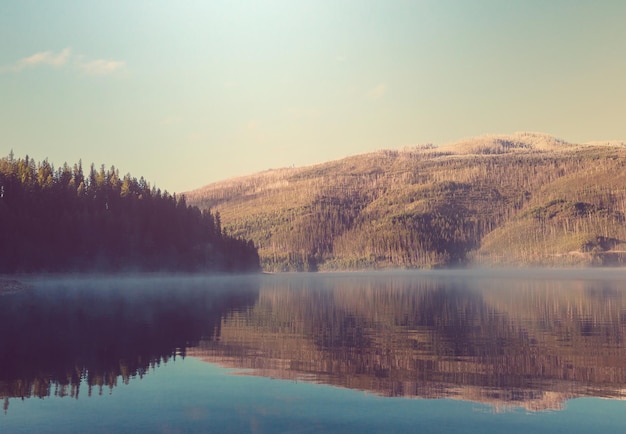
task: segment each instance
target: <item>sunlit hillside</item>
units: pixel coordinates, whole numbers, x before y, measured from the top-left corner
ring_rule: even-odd
[[[307,167],[273,170],[212,184],[186,194],[189,203],[219,212],[223,226],[234,235],[252,239],[258,247],[264,268],[269,271],[398,268],[425,268],[468,265],[559,266],[622,265],[626,249],[626,172],[626,147],[623,142],[600,142],[576,144],[538,133],[518,133],[478,137],[439,147],[429,145],[374,152]]]

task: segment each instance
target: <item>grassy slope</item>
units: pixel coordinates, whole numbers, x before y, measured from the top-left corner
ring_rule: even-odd
[[[475,264],[536,265],[581,265],[622,263],[622,243],[626,238],[624,216],[626,212],[626,147],[621,143],[574,145],[541,134],[517,134],[510,136],[486,136],[439,148],[416,148],[359,155],[310,167],[274,170],[213,184],[187,194],[188,202],[220,212],[224,227],[234,234],[253,239],[258,246],[265,270],[348,269],[396,267],[415,268]]]

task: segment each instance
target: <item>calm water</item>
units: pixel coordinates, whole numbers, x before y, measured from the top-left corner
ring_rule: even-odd
[[[163,432],[238,432],[265,433],[287,432],[424,433],[467,432],[548,433],[625,432],[626,423],[626,270],[576,270],[523,272],[490,271],[257,276],[244,278],[162,277],[79,279],[24,279],[30,286],[29,290],[0,294],[0,401],[5,405],[0,417],[0,432]]]

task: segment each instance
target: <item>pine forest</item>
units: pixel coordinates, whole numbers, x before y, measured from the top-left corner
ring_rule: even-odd
[[[37,163],[28,157],[16,159],[12,153],[0,161],[0,273],[148,271],[257,271],[259,266],[258,252],[252,242],[228,235],[223,231],[219,214],[187,205],[184,196],[171,195],[151,186],[143,177],[138,180],[129,174],[121,177],[115,166],[106,171],[104,164],[97,170],[93,164],[85,175],[80,162],[71,167],[66,164],[56,170],[47,160]]]

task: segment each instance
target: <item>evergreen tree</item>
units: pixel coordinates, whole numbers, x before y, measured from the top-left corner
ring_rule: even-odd
[[[260,267],[256,246],[246,240],[235,238],[222,232],[219,217],[208,211],[201,212],[197,207],[188,206],[184,197],[172,196],[153,187],[142,177],[138,180],[129,174],[120,179],[118,170],[113,166],[107,171],[103,164],[98,171],[92,163],[87,179],[83,174],[81,161],[71,168],[66,164],[57,170],[46,160],[39,164],[28,158],[16,159],[11,153],[8,158],[0,159],[0,273],[55,271],[121,271],[125,270],[228,271],[256,271]]]

